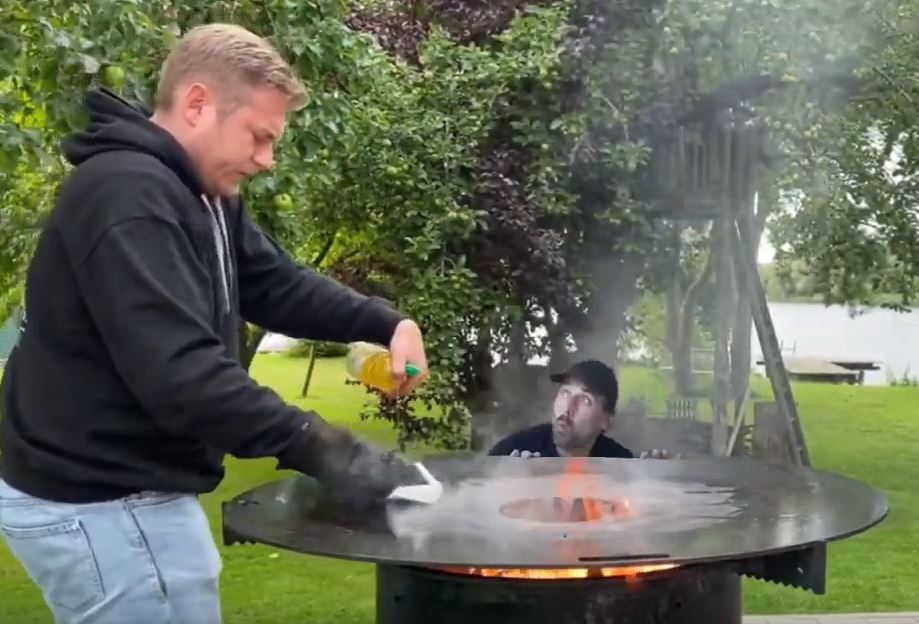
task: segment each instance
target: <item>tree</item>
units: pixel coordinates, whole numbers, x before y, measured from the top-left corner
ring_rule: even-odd
[[[63,172],[56,140],[80,124],[82,112],[74,95],[99,82],[126,96],[149,104],[156,72],[169,46],[182,31],[204,20],[231,20],[270,36],[310,85],[312,99],[307,109],[292,118],[279,151],[280,159],[271,175],[261,176],[245,188],[245,199],[261,227],[304,262],[325,260],[330,273],[367,292],[387,296],[424,325],[436,373],[418,398],[445,413],[446,436],[461,430],[465,418],[456,363],[463,357],[457,334],[500,307],[504,300],[479,288],[460,248],[482,215],[467,200],[476,190],[467,166],[490,130],[491,107],[522,81],[538,79],[560,30],[560,18],[550,10],[519,21],[519,34],[508,51],[454,45],[442,28],[431,28],[421,51],[427,66],[424,72],[384,53],[372,38],[345,26],[347,5],[329,0],[321,3],[251,2],[187,3],[119,2],[89,7],[52,3],[40,16],[26,1],[4,6],[4,49],[3,65],[14,70],[2,111],[5,162],[18,162],[26,170],[44,162]],[[244,325],[243,363],[249,360],[262,330]],[[33,129],[18,123],[27,114],[42,120]],[[22,267],[22,256],[10,256],[10,263]],[[48,203],[33,208],[39,220]]]
[[[828,84],[826,78],[801,88],[799,110],[806,123],[785,134],[783,146],[789,160],[777,182],[776,214],[770,221],[770,236],[777,251],[776,262],[787,275],[794,265],[805,267],[817,294],[828,304],[877,304],[895,307],[912,305],[917,291],[916,212],[914,129],[911,111],[919,95],[915,82],[916,8],[911,2],[868,3],[860,10],[849,8],[851,18],[860,17],[859,36],[845,46],[850,51],[836,60],[845,59],[845,81],[836,80],[831,99],[819,91]]]
[[[706,249],[729,246],[723,218],[710,228],[676,226],[673,217],[705,202],[680,178],[663,174],[683,136],[701,148],[720,130],[756,135],[758,177],[750,178],[760,196],[753,237],[772,222],[781,257],[804,258],[833,298],[855,301],[873,288],[909,293],[916,274],[915,234],[911,217],[913,142],[907,105],[917,96],[912,75],[914,9],[902,2],[841,0],[642,0],[467,3],[460,0],[265,2],[168,3],[128,0],[84,6],[17,0],[0,8],[0,66],[10,76],[0,87],[0,136],[4,207],[0,230],[6,294],[15,291],[32,234],[51,198],[32,191],[47,188],[63,172],[55,142],[81,119],[76,94],[95,82],[149,102],[157,69],[171,41],[191,25],[207,20],[232,20],[272,38],[305,78],[312,94],[309,106],[290,120],[274,171],[247,184],[245,198],[260,225],[303,263],[312,263],[365,293],[383,296],[418,319],[426,333],[433,374],[413,402],[370,401],[370,410],[399,428],[402,442],[432,438],[447,446],[464,445],[469,415],[499,389],[494,362],[523,376],[542,374],[524,365],[537,354],[562,364],[572,351],[615,361],[632,304],[642,292],[671,293],[673,354],[684,362],[694,325],[732,328],[716,337],[719,368],[749,359],[750,314],[725,255],[706,272]],[[243,362],[252,356],[262,330],[247,327]],[[900,153],[894,181],[882,172],[885,154]],[[790,210],[780,200],[795,191],[803,198]]]

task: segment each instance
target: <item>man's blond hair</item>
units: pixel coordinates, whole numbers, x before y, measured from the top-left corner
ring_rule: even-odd
[[[273,87],[288,99],[291,109],[301,109],[307,102],[307,91],[293,69],[270,43],[244,28],[235,25],[218,23],[195,27],[187,32],[175,45],[162,66],[156,99],[157,108],[167,111],[171,109],[175,92],[181,85],[194,80],[205,82],[225,96],[222,103],[230,109],[238,104],[247,88]]]

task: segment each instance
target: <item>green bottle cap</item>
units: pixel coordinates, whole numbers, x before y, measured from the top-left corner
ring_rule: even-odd
[[[414,377],[420,374],[420,369],[412,364],[406,364],[405,368],[406,374],[410,377]]]

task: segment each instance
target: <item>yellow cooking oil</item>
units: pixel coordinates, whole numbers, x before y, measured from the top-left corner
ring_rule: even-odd
[[[378,389],[386,393],[393,393],[398,387],[398,383],[392,378],[391,355],[387,349],[374,344],[363,342],[357,342],[349,344],[349,350],[346,360],[346,367],[349,375],[367,385]],[[406,364],[406,373],[409,377],[419,374],[419,369],[411,364]]]

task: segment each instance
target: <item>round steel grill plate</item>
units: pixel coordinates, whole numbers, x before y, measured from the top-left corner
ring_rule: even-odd
[[[445,485],[445,496],[432,507],[381,506],[358,510],[334,503],[314,481],[300,475],[260,486],[224,504],[224,530],[234,538],[263,543],[298,552],[390,564],[508,568],[545,568],[729,561],[790,550],[856,535],[881,521],[888,512],[886,496],[863,483],[841,475],[786,465],[743,459],[648,460],[588,458],[577,463],[563,458],[525,459],[455,456],[428,457],[424,463]],[[628,501],[629,515],[605,521],[561,523],[532,522],[502,515],[500,508],[513,500],[543,496],[585,496]]]

